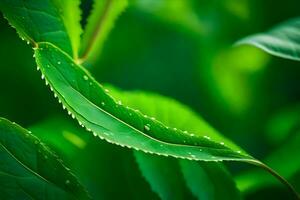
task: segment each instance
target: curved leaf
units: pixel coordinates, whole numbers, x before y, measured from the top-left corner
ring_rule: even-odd
[[[127,0],[102,0],[100,1],[94,1],[93,9],[88,19],[88,23],[83,34],[82,39],[80,54],[80,62],[86,62],[84,61],[92,62],[98,57],[101,52],[103,45],[107,36],[113,27],[115,22],[119,16],[124,10],[127,6],[128,3]]]
[[[29,128],[35,135],[50,146],[68,165],[89,192],[90,196],[95,200],[102,199],[123,199],[138,200],[142,199],[149,200],[155,200],[159,197],[153,192],[152,192],[148,184],[141,175],[135,161],[131,150],[122,148],[118,146],[110,144],[101,140],[95,139],[93,135],[89,134],[74,121],[65,116],[55,115],[39,122]]]
[[[170,158],[163,158],[155,156],[148,156],[142,153],[136,152],[135,153],[136,158],[142,172],[154,190],[159,194],[162,199],[173,199],[176,197],[184,199],[189,199],[186,194],[181,182],[183,182],[182,175],[183,174],[188,187],[197,199],[225,199],[221,195],[225,189],[228,199],[239,199],[239,193],[232,178],[221,163],[211,163],[179,160],[176,162]],[[199,117],[187,107],[169,98],[149,93],[136,91],[134,92],[122,92],[111,87],[109,87],[112,95],[122,100],[123,103],[135,108],[140,108],[143,113],[155,117],[166,125],[180,128],[184,128],[188,131],[204,130],[213,139],[217,140],[220,136],[215,133],[217,132],[212,132],[210,127]],[[180,115],[175,115],[172,113],[180,113]],[[180,170],[177,169],[179,164]]]
[[[79,0],[68,0],[64,1],[56,0],[33,1],[13,0],[15,1],[7,0],[0,0],[0,9],[5,15],[5,16],[9,21],[12,26],[16,28],[21,38],[26,40],[32,43],[46,41],[50,42],[56,45],[72,56],[76,58],[77,56],[81,33],[80,20]]]
[[[1,198],[6,199],[77,199],[89,199],[87,193],[79,183],[75,177],[69,171],[50,150],[28,131],[17,125],[5,119],[0,118],[0,188]]]
[[[243,39],[237,43],[238,45],[242,44],[246,44],[253,45],[275,56],[278,56],[284,58],[300,61],[300,18],[295,18],[283,23],[266,33],[262,33],[247,37]]]
[[[142,114],[141,112],[122,105],[122,103],[112,98],[107,91],[86,72],[83,67],[75,64],[71,57],[50,43],[39,43],[39,47],[35,49],[35,54],[36,60],[46,80],[50,85],[59,99],[68,110],[70,115],[77,118],[81,124],[101,138],[113,143],[143,151],[155,153],[161,155],[170,155],[180,158],[187,158],[197,160],[211,160],[215,161],[230,160],[243,160],[248,161],[254,158],[241,151],[238,147],[232,146],[228,147],[224,141],[214,141],[200,131],[191,133],[175,128],[169,128],[153,118]]]

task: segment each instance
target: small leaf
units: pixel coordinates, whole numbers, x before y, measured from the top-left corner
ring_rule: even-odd
[[[89,199],[87,193],[79,183],[75,177],[69,171],[50,150],[28,131],[17,125],[5,119],[0,118],[0,188],[1,198],[6,199],[85,199]]]
[[[245,44],[253,45],[275,56],[278,56],[284,58],[300,61],[300,18],[296,18],[287,21],[272,29],[269,32],[257,34],[252,36],[247,37],[243,39],[237,43],[238,45]]]
[[[128,3],[127,0],[102,0],[100,1],[94,1],[93,9],[88,19],[88,22],[82,37],[81,50],[81,59],[80,57],[81,62],[93,62],[100,54],[104,43],[109,33],[113,27],[115,22],[119,16],[124,10],[127,6]]]

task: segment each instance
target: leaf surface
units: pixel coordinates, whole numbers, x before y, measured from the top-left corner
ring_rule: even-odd
[[[120,101],[115,100],[109,93],[107,89],[103,88],[82,66],[75,64],[71,57],[50,43],[39,43],[39,47],[35,51],[36,60],[43,74],[41,78],[45,77],[59,99],[68,110],[70,115],[77,118],[81,124],[101,138],[115,144],[162,155],[170,155],[180,158],[187,158],[197,160],[217,161],[228,160],[242,160],[247,161],[254,159],[234,145],[227,144],[222,141],[215,141],[200,130],[189,133],[186,131],[178,129],[174,127],[168,127],[152,117],[144,115],[139,111],[123,105]]]
[[[51,42],[63,50],[70,55],[76,58],[80,42],[81,27],[80,26],[80,17],[79,0],[66,0],[62,1],[58,0],[46,0],[37,2],[32,0],[28,1],[18,0],[4,0],[0,2],[0,9],[8,20],[12,26],[16,28],[21,38],[26,40],[31,43],[42,42]]]
[[[91,63],[100,55],[103,45],[109,33],[113,27],[117,19],[127,6],[128,3],[127,0],[102,0],[100,1],[94,1],[93,9],[88,19],[88,22],[82,37],[81,50],[81,58],[82,62],[87,61]]]
[[[173,199],[177,197],[184,199],[190,199],[186,190],[187,189],[186,185],[182,185],[182,182],[185,182],[192,193],[199,199],[225,199],[221,194],[226,191],[228,199],[239,199],[240,195],[232,178],[221,163],[213,163],[189,161],[177,160],[176,161],[171,158],[166,158],[149,155],[139,152],[135,152],[136,159],[143,174],[148,181],[154,191],[158,193],[162,199]],[[174,126],[178,128],[182,128],[188,131],[199,130],[205,130],[214,139],[218,139],[218,135],[214,134],[209,126],[203,122],[200,118],[187,107],[169,98],[147,92],[135,91],[121,91],[110,87],[111,93],[114,96],[121,99],[126,104],[135,108],[140,108],[142,112],[150,116],[153,116],[168,126]],[[174,113],[180,113],[180,115],[174,115]]]
[[[28,131],[17,125],[3,118],[0,118],[0,188],[1,198],[8,199],[79,199],[89,199],[87,193],[79,183],[75,177],[50,150]]]
[[[300,61],[300,18],[295,18],[281,24],[276,27],[265,33],[262,33],[247,37],[243,39],[237,43],[238,45],[242,44],[246,44],[253,45],[275,56]]]

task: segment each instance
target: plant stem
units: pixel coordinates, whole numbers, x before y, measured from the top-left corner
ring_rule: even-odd
[[[93,45],[97,42],[95,42],[101,33],[102,28],[102,24],[103,24],[106,18],[109,11],[110,5],[111,5],[113,0],[106,0],[105,5],[103,10],[103,14],[100,17],[96,27],[95,28],[92,35],[89,40],[87,46],[84,50],[80,57],[78,58],[78,62],[81,63],[83,63],[89,56],[89,55],[93,48]]]
[[[298,193],[290,183],[283,177],[271,168],[265,164],[257,160],[251,160],[247,161],[248,163],[253,164],[264,169],[264,170],[268,172],[276,178],[283,184],[286,186],[289,191],[293,194],[295,199],[298,200],[300,200],[300,197]]]

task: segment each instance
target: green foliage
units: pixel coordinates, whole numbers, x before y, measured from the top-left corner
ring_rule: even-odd
[[[300,18],[295,18],[281,24],[266,33],[258,34],[245,38],[237,43],[240,44],[248,44],[253,45],[273,55],[289,59],[300,61],[300,44],[299,39],[300,35],[299,31],[300,27]]]
[[[5,119],[0,118],[0,155],[1,160],[0,165],[0,186],[1,199],[89,199],[87,193],[74,176],[49,149],[37,138],[32,135],[30,131],[28,131],[17,125]]]
[[[274,187],[276,178],[288,187],[293,198],[300,199],[289,180],[297,187],[300,165],[296,158],[298,154],[299,140],[298,120],[296,110],[281,114],[276,103],[285,104],[298,100],[284,94],[285,99],[277,97],[281,94],[269,97],[269,84],[264,89],[263,80],[268,72],[267,65],[271,58],[252,47],[227,48],[229,44],[244,34],[235,32],[235,27],[242,27],[241,22],[250,23],[253,16],[251,6],[261,5],[260,1],[240,1],[232,0],[205,2],[179,0],[159,2],[144,0],[67,1],[45,0],[38,3],[33,1],[3,0],[0,4],[0,10],[17,31],[20,37],[32,46],[37,67],[51,92],[66,111],[80,126],[74,124],[63,118],[49,118],[48,113],[58,114],[63,111],[57,106],[48,107],[45,119],[31,127],[35,135],[54,149],[77,176],[85,189],[61,162],[34,136],[24,129],[4,119],[0,119],[0,147],[3,146],[3,158],[0,163],[0,170],[4,171],[0,197],[6,199],[35,198],[88,199],[87,190],[94,199],[230,199],[241,199],[240,190],[246,198],[266,187]],[[248,37],[238,43],[256,46],[274,55],[299,61],[299,19],[295,18],[268,32]],[[135,80],[146,85],[153,82],[163,89],[159,92],[183,100],[187,106],[171,98],[145,91],[124,92],[111,86],[102,86],[97,80],[109,80],[113,83],[123,81],[122,87],[132,87],[126,83]],[[235,176],[231,175],[224,164],[216,161],[237,161],[253,164],[270,173],[257,170],[239,170],[229,165]],[[131,65],[151,66],[152,76],[133,72]],[[239,141],[248,151],[261,158],[269,154],[264,160],[267,165],[256,159],[230,140]],[[186,47],[192,56],[172,55],[172,50]],[[274,107],[255,99],[266,100],[275,99]],[[115,73],[116,63],[125,71],[119,76]],[[109,67],[93,67],[93,75],[86,69],[90,64]],[[156,70],[163,65],[167,65],[164,74],[159,74]],[[3,45],[3,49],[10,49],[11,42]],[[129,4],[128,12],[118,18]],[[8,56],[12,62],[19,55]],[[104,77],[108,70],[113,78]],[[167,86],[168,81],[173,83],[171,88]],[[217,127],[224,135],[220,134],[213,126]],[[117,19],[119,27],[114,28]],[[16,192],[11,193],[12,187]],[[185,62],[177,63],[181,59]],[[174,69],[177,73],[170,73]]]
[[[113,27],[115,22],[119,16],[124,10],[128,4],[127,0],[104,0],[102,1],[95,1],[94,3],[92,12],[88,19],[88,22],[85,28],[84,34],[83,34],[80,53],[81,57],[80,58],[80,62],[84,62],[93,63],[99,56],[103,48],[103,44],[109,33]]]

